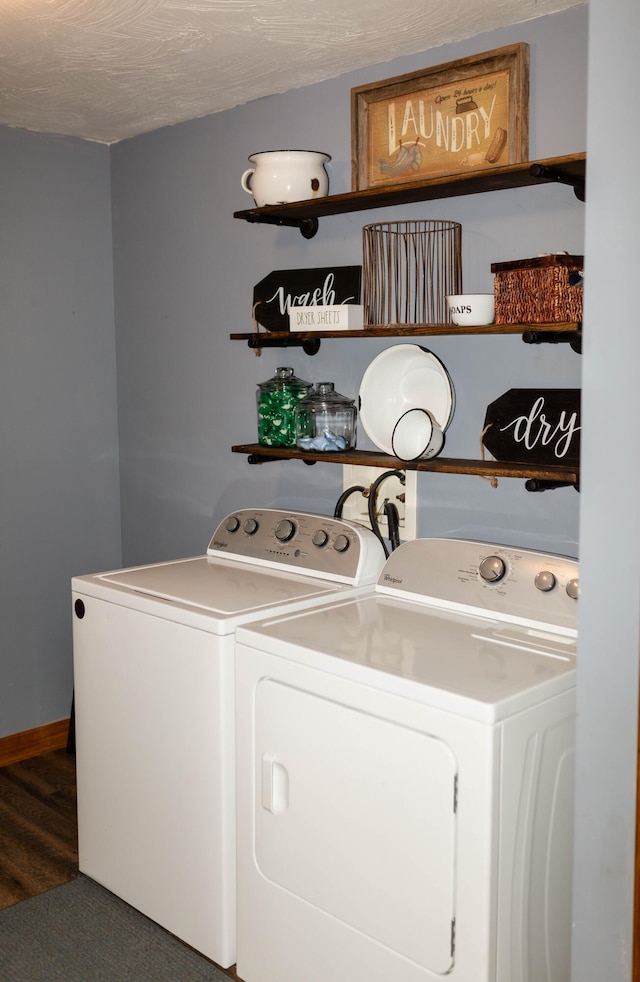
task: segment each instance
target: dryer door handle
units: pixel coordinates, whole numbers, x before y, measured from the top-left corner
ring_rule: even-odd
[[[262,788],[261,799],[263,808],[275,814],[281,813],[287,809],[289,804],[289,776],[285,767],[274,755],[265,753],[262,757]]]

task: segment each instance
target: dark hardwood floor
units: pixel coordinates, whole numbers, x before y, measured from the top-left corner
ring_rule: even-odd
[[[78,874],[75,757],[64,750],[57,750],[0,768],[0,909],[41,893],[75,878]]]
[[[0,768],[0,909],[45,892],[78,876],[75,756],[64,750],[56,750],[15,763]],[[233,968],[219,970],[236,982],[240,982]]]

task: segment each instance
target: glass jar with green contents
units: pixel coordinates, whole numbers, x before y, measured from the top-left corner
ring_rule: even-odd
[[[295,409],[300,399],[304,398],[311,388],[311,384],[296,377],[291,367],[278,367],[273,378],[258,384],[257,401],[258,423],[258,440],[261,445],[276,447],[296,447]]]

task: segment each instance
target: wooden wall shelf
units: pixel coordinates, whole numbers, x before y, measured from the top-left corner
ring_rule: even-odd
[[[433,459],[408,462],[401,461],[396,457],[379,452],[365,451],[352,451],[311,453],[293,448],[274,448],[257,444],[233,445],[232,452],[246,455],[251,464],[260,464],[277,460],[299,460],[311,465],[317,462],[360,465],[391,469],[414,470],[422,472],[449,473],[505,478],[530,479],[532,484],[527,490],[543,490],[549,487],[572,485],[578,487],[579,476],[576,468],[557,465],[548,465],[533,467],[527,463],[438,457]]]
[[[303,347],[307,354],[315,354],[319,350],[321,339],[349,339],[402,337],[410,338],[437,336],[510,335],[520,334],[526,343],[570,343],[575,350],[580,350],[581,324],[572,322],[524,324],[498,324],[471,326],[457,326],[450,324],[430,324],[408,325],[391,324],[368,327],[362,330],[344,331],[282,332],[257,332],[233,333],[229,336],[233,340],[245,340],[252,349],[267,347]]]
[[[573,187],[577,197],[584,201],[586,165],[586,153],[575,154],[501,166],[471,173],[461,173],[445,177],[334,195],[281,205],[273,205],[234,212],[234,217],[248,222],[298,227],[307,239],[314,235],[320,217],[423,201],[551,183],[564,183]]]

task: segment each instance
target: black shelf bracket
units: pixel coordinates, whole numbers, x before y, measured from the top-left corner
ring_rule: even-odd
[[[264,456],[260,454],[255,454],[253,453],[248,455],[247,460],[250,465],[260,465],[274,461],[279,461],[288,458],[280,457],[274,457]]]
[[[573,482],[568,482],[545,480],[534,478],[525,481],[525,490],[532,492],[541,492],[566,487],[574,487],[576,491],[579,491],[579,485]]]
[[[305,353],[310,356],[317,354],[320,349],[321,342],[319,338],[311,338],[298,336],[294,333],[289,337],[285,337],[281,334],[277,337],[273,337],[268,334],[260,334],[256,333],[247,339],[248,346],[252,349],[260,349],[264,347],[301,347]]]
[[[553,344],[568,343],[577,354],[582,354],[582,325],[579,323],[577,332],[566,332],[538,331],[534,328],[529,329],[524,331],[522,335],[523,342],[527,344],[543,344],[548,343]]]
[[[281,456],[273,457],[267,455],[263,455],[259,453],[250,453],[247,458],[247,462],[251,465],[260,465],[271,462],[279,462],[283,460],[295,459],[288,456],[284,452]],[[309,466],[314,465],[317,460],[308,459],[304,459],[304,463]]]
[[[249,211],[245,216],[247,223],[268,224],[279,226],[298,228],[304,238],[309,239],[313,238],[317,233],[319,225],[318,219],[314,217],[290,218],[275,214],[260,214],[256,212]]]
[[[581,202],[585,202],[586,198],[585,193],[585,179],[583,175],[575,175],[559,168],[548,167],[542,164],[535,163],[528,169],[531,176],[545,181],[565,184],[573,187],[575,195]]]

